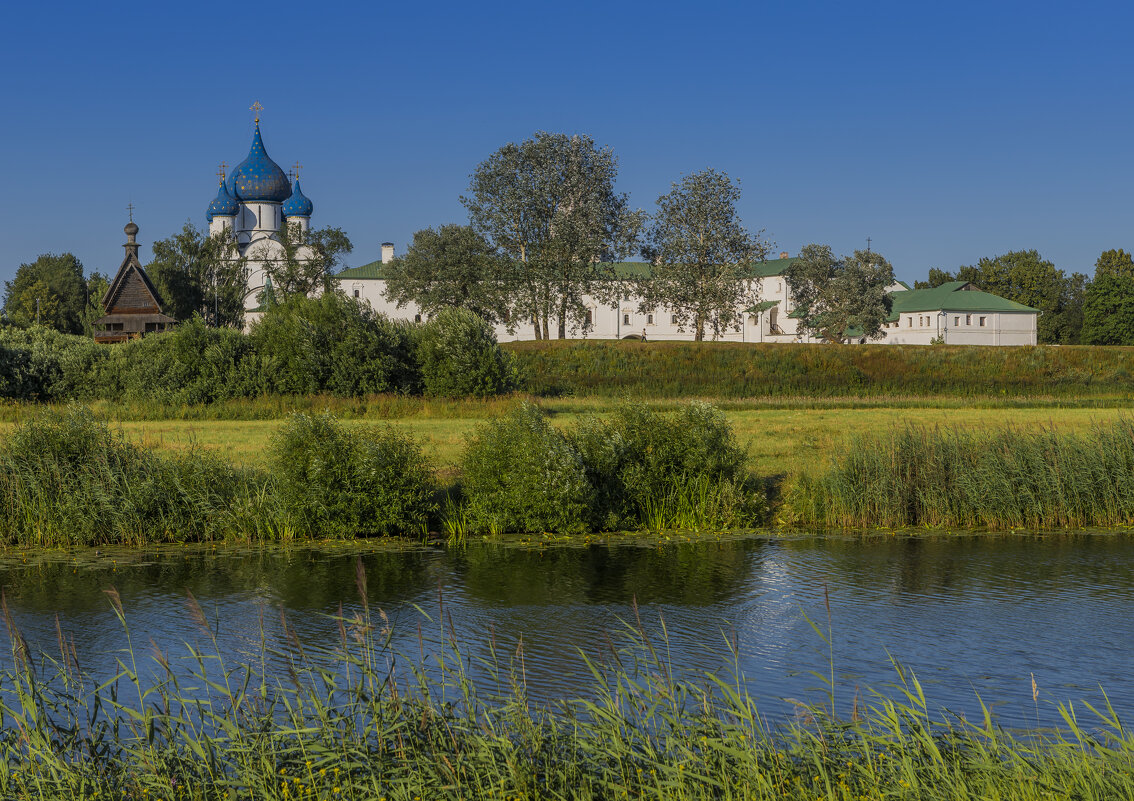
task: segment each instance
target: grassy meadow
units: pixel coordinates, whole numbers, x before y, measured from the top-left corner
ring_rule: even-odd
[[[775,408],[757,402],[720,404],[741,445],[747,448],[760,475],[793,476],[823,467],[837,449],[864,435],[881,434],[906,426],[960,426],[983,431],[1012,426],[1024,429],[1052,427],[1067,431],[1084,431],[1095,423],[1113,421],[1131,413],[1128,407],[1077,408],[964,405],[948,401],[939,407],[924,405],[869,405],[858,409],[851,400],[812,407],[809,400],[799,399],[797,408]],[[115,414],[111,407],[92,404],[94,412],[109,415],[132,442],[164,452],[182,452],[198,446],[240,466],[262,465],[272,436],[289,410],[282,402],[277,415],[266,419],[131,419],[129,406]],[[502,400],[447,402],[411,401],[375,410],[357,407],[365,416],[351,419],[350,410],[327,399],[327,407],[344,416],[348,425],[359,427],[393,427],[423,441],[426,453],[443,473],[453,471],[467,437],[483,422],[500,415],[517,401]],[[555,425],[567,428],[585,414],[610,412],[616,405],[615,399],[592,397],[536,401],[550,414]],[[8,407],[0,426],[0,437],[6,433],[31,407]],[[658,402],[662,408],[677,406],[677,401]]]

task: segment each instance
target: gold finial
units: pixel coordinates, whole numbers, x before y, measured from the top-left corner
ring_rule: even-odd
[[[225,183],[227,163],[222,161],[219,166],[217,175],[218,175],[220,184]]]
[[[260,118],[260,112],[264,107],[257,101],[250,106],[250,110],[254,111],[255,118],[255,122],[258,123]]]
[[[126,208],[127,208],[129,215],[129,222],[133,222],[132,214],[135,207],[131,201]]]
[[[300,170],[304,167],[297,161],[293,166],[295,180],[298,180]]]

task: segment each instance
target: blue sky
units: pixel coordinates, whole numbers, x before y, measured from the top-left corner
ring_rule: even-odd
[[[187,219],[203,227],[219,161],[237,164],[249,151],[252,101],[263,103],[262,128],[269,155],[286,168],[299,159],[304,190],[316,205],[313,224],[344,227],[355,244],[352,266],[378,258],[379,242],[393,240],[401,253],[416,229],[466,219],[458,199],[477,163],[503,144],[543,130],[587,133],[620,157],[619,188],[645,211],[683,174],[711,166],[742,180],[741,216],[750,229],[766,229],[778,252],[820,241],[843,253],[863,246],[868,235],[907,281],[1008,250],[1035,248],[1063,269],[1089,271],[1103,248],[1134,248],[1134,48],[1129,44],[1134,8],[1122,3],[916,2],[608,3],[278,3],[16,4],[6,8],[0,39],[0,166],[0,281],[42,252],[74,251],[88,270],[114,271],[121,258],[126,204],[133,201],[143,245],[177,231]]]

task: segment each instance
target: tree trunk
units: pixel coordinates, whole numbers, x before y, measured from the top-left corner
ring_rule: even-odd
[[[695,318],[695,341],[700,342],[704,340],[704,317],[702,314],[698,313]]]
[[[564,300],[560,305],[558,317],[558,339],[566,339],[567,302]]]

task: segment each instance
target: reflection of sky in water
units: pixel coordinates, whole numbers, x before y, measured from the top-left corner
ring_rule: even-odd
[[[915,670],[934,706],[977,716],[974,691],[995,706],[1004,725],[1035,723],[1031,674],[1041,689],[1040,722],[1058,723],[1053,701],[1101,700],[1101,685],[1120,714],[1134,712],[1134,626],[1128,613],[1134,594],[1134,537],[1103,535],[899,540],[747,540],[647,547],[559,547],[542,550],[479,544],[451,550],[426,548],[362,552],[375,622],[379,607],[389,616],[393,649],[417,661],[424,651],[433,665],[442,641],[455,631],[472,676],[489,685],[485,663],[495,662],[523,679],[533,699],[585,695],[592,679],[579,654],[606,662],[637,625],[633,602],[638,599],[641,622],[656,650],[686,677],[733,670],[727,643],[736,641],[740,668],[763,713],[772,717],[790,712],[789,697],[823,702],[827,691],[811,672],[828,673],[827,649],[804,615],[826,630],[825,590],[831,603],[839,703],[848,707],[857,688],[884,689],[897,678],[886,652]],[[187,589],[197,598],[230,665],[259,658],[262,642],[276,650],[286,644],[281,611],[307,654],[323,662],[339,647],[338,608],[350,617],[360,610],[355,582],[355,552],[343,549],[219,553],[181,552],[80,564],[66,557],[29,567],[18,560],[0,565],[9,610],[32,647],[56,653],[56,614],[66,637],[73,638],[83,668],[101,677],[111,676],[126,639],[102,589],[114,585],[120,591],[137,654],[147,660],[154,643],[175,661],[193,648],[212,649],[186,602]]]

